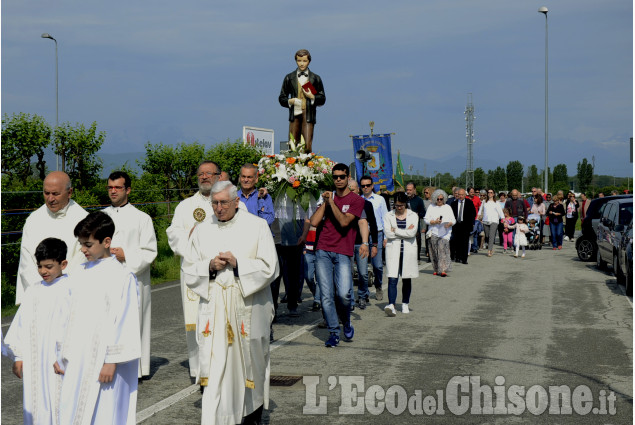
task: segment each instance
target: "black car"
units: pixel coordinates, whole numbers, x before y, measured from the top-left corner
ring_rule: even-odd
[[[597,237],[596,230],[600,217],[607,202],[617,199],[624,198],[632,198],[632,195],[618,195],[616,196],[609,196],[592,200],[587,210],[586,216],[581,225],[582,235],[576,239],[576,247],[579,259],[583,261],[595,261],[597,252]]]
[[[596,230],[597,236],[597,244],[598,248],[596,261],[599,269],[606,269],[607,264],[611,264],[616,272],[619,265],[619,259],[618,254],[621,241],[627,227],[632,220],[633,216],[633,200],[628,198],[613,200],[605,204]]]
[[[625,285],[626,294],[632,296],[633,294],[633,223],[631,219],[631,222],[623,234],[618,253],[618,265],[613,264],[618,283]]]

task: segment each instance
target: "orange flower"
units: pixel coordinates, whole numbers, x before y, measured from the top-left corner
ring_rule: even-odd
[[[313,167],[314,166],[314,162],[313,161],[309,161],[307,165],[310,167]]]
[[[281,165],[279,163],[275,163],[275,167],[277,168]]]
[[[296,162],[296,158],[292,157],[288,157],[290,158],[286,158],[286,162],[291,165],[295,163]]]
[[[297,180],[295,181],[294,181],[292,185],[294,189],[295,188],[296,188],[300,186],[300,182],[301,181]]]

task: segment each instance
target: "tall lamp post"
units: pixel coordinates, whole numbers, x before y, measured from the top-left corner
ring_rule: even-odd
[[[545,188],[544,193],[548,193],[548,20],[547,16],[548,12],[548,8],[543,6],[538,9],[538,13],[543,13],[545,17],[545,159],[544,180],[544,184]]]
[[[41,35],[42,38],[47,38],[53,40],[55,43],[55,53],[56,63],[55,61],[56,66],[55,70],[56,70],[55,76],[56,80],[56,129],[59,124],[59,113],[58,90],[58,47],[56,39],[46,32]],[[59,170],[59,154],[56,157],[56,170]]]

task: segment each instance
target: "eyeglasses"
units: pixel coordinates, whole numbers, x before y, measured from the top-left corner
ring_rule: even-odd
[[[197,174],[198,177],[209,176],[219,175],[222,173],[220,172],[201,172]]]
[[[234,201],[230,200],[224,200],[220,201],[211,201],[211,205],[214,207],[218,207],[219,206],[223,208],[226,208]]]
[[[364,188],[370,187],[374,185],[372,184],[362,184],[361,187]]]
[[[492,191],[490,191],[486,193],[490,194],[494,194],[494,192]]]
[[[424,194],[429,194],[429,192],[428,191],[424,191]]]
[[[332,176],[334,180],[343,180],[347,179],[348,176],[345,174],[339,174],[337,175],[333,174]]]
[[[444,201],[444,198],[442,197],[438,198],[437,197],[437,201]]]
[[[124,186],[107,186],[107,190],[110,191],[120,191],[124,189],[126,187]]]

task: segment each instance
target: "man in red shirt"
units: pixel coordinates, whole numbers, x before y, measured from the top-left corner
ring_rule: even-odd
[[[345,164],[339,163],[333,167],[332,174],[335,187],[335,192],[326,191],[322,195],[323,202],[311,218],[311,226],[320,227],[316,255],[317,262],[316,267],[317,282],[320,288],[323,315],[330,333],[330,338],[325,342],[326,347],[334,347],[338,345],[340,340],[340,331],[338,315],[344,325],[344,337],[351,341],[355,332],[350,320],[350,312],[352,281],[352,265],[351,258],[354,254],[354,247],[357,230],[357,221],[362,215],[365,202],[360,196],[350,191],[348,187],[349,169]],[[368,247],[363,245],[367,253]]]

